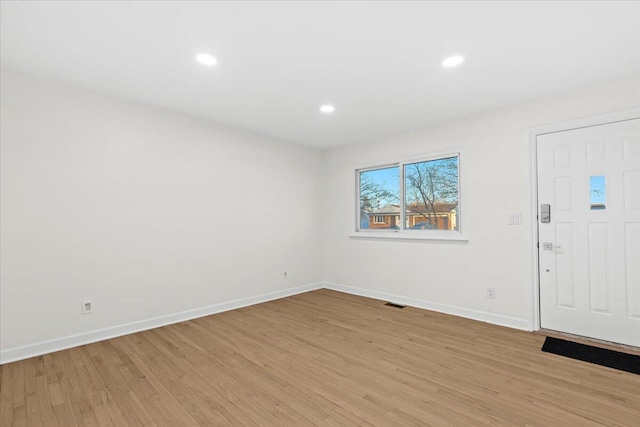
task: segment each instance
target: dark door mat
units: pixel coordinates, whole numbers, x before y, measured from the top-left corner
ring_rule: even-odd
[[[640,375],[640,356],[587,345],[564,340],[551,337],[547,337],[542,347],[542,351],[559,355],[620,370]]]

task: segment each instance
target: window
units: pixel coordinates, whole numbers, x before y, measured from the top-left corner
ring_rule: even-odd
[[[356,232],[368,232],[379,237],[374,231],[393,231],[393,237],[422,238],[460,238],[460,184],[459,173],[460,153],[450,153],[446,155],[356,170],[358,207],[358,219],[356,225]]]
[[[606,181],[605,176],[590,176],[590,204],[591,210],[605,210],[606,208],[605,199],[606,201]]]
[[[368,169],[358,170],[359,194],[359,229],[389,229],[397,227],[397,221],[399,210],[399,188],[400,180],[399,167],[395,165]],[[390,218],[389,222],[385,221],[385,216]]]

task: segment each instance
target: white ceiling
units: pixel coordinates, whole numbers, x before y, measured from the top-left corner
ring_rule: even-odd
[[[256,132],[307,145],[329,147],[372,140],[478,112],[630,76],[640,73],[640,2],[214,2],[158,1],[112,2],[1,1],[1,67],[74,84],[124,98],[195,115]],[[457,52],[467,58],[459,69],[442,69],[440,61]],[[218,65],[209,69],[193,61],[196,53],[205,51],[217,57]],[[322,103],[333,103],[337,110],[329,117],[318,113]]]

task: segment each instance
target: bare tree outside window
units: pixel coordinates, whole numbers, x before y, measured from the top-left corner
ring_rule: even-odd
[[[458,173],[458,156],[407,164],[404,165],[405,185],[405,204],[408,213],[412,213],[416,219],[420,217],[434,228],[441,228],[438,224],[438,217],[443,215],[445,211],[457,210],[459,186]]]

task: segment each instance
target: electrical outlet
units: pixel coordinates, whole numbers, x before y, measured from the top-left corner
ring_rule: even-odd
[[[283,280],[287,280],[288,279],[288,275],[286,271],[284,272],[283,273]]]
[[[490,299],[495,299],[495,288],[487,288],[487,298]]]
[[[93,310],[92,300],[83,300],[82,303],[81,310],[81,314],[90,314],[94,311]]]

